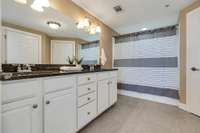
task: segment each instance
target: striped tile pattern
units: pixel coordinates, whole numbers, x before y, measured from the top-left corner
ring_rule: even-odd
[[[120,42],[118,37],[115,39],[114,50],[114,67],[119,68],[118,78],[119,84],[120,89],[122,89],[155,95],[163,96],[178,99],[178,47],[176,31],[173,27],[168,28],[164,28],[161,30],[146,31],[145,33],[146,37],[135,40],[137,39],[130,40],[131,37],[127,40],[122,40],[123,37],[120,38]],[[136,33],[132,33],[131,35],[136,35]],[[148,32],[148,37],[146,36]]]

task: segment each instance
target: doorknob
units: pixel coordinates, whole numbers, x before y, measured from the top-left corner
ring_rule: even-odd
[[[200,71],[200,69],[196,68],[197,67],[192,67],[191,70],[194,71]]]
[[[50,105],[50,101],[46,101],[47,106],[49,103]]]

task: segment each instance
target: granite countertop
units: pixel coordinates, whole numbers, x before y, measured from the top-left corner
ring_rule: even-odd
[[[25,73],[19,73],[15,72],[11,73],[0,73],[0,81],[7,81],[18,80],[27,79],[36,78],[47,77],[56,76],[69,75],[76,74],[91,73],[101,72],[112,71],[116,71],[119,69],[102,69],[100,70],[90,70],[74,71],[36,71]],[[10,74],[13,76],[9,76],[6,78],[5,79],[5,75],[7,75]]]

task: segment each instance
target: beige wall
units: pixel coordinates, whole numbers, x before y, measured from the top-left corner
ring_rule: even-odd
[[[112,58],[113,60],[112,55],[113,55],[112,52],[113,52],[112,45],[112,32],[109,27],[105,26],[101,26],[102,30],[100,37],[100,51],[103,49],[105,53],[107,60],[106,64],[102,67],[105,68],[112,68]],[[101,63],[101,60],[100,61]]]
[[[197,0],[196,2],[182,10],[180,13],[179,21],[180,29],[180,89],[179,93],[180,97],[180,102],[185,104],[186,102],[186,62],[187,64],[186,57],[187,53],[186,52],[186,44],[187,46],[186,41],[187,43],[186,36],[186,32],[187,34],[186,27],[186,17],[187,13],[199,7],[200,7],[200,0]]]
[[[97,24],[101,26],[102,32],[100,36],[100,47],[104,49],[107,57],[107,62],[104,67],[105,68],[112,68],[112,34],[118,34],[109,27],[93,16],[86,11],[81,8],[74,3],[70,0],[50,0],[51,6],[55,9],[59,11],[65,15],[72,18],[73,19],[78,22],[80,20],[86,17],[88,17],[92,22]]]

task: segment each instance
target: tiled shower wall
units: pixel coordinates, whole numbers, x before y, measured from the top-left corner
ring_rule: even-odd
[[[86,43],[88,44],[83,44],[81,45],[80,56],[84,58],[82,65],[83,64],[98,64],[99,60],[98,62],[99,58],[99,41],[93,41],[95,42]]]
[[[178,46],[176,30],[176,25],[168,27],[147,31],[129,34],[121,36],[115,37],[114,52],[114,67],[119,68],[118,79],[118,89],[126,90],[136,92],[154,95],[159,96],[170,97],[168,98],[178,99]]]

